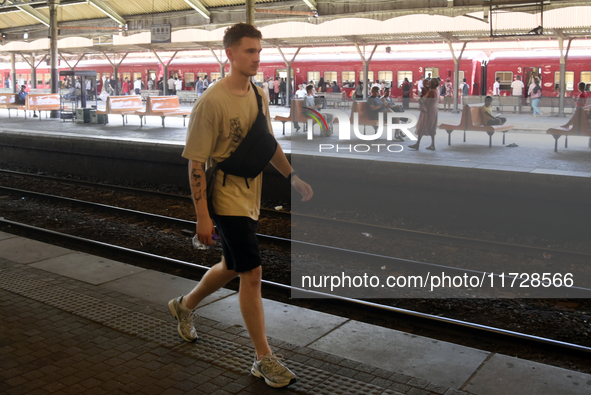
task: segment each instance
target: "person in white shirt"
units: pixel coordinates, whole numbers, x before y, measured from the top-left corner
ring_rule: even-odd
[[[148,83],[148,90],[153,90],[154,86],[154,82],[152,78],[149,78]]]
[[[420,79],[417,83],[417,91],[420,97],[422,97],[422,93],[424,81],[424,76],[422,75]]]
[[[180,77],[176,80],[175,81],[175,89],[177,93],[182,90],[182,80]]]
[[[500,104],[500,77],[496,77],[495,83],[493,85],[493,96],[497,96],[497,98],[499,101]],[[500,111],[499,107],[497,105],[497,111]]]
[[[134,82],[134,90],[136,95],[139,95],[141,91],[142,87],[142,84],[141,77],[138,77]]]
[[[303,99],[306,95],[306,91],[303,84],[301,84],[300,83],[299,88],[296,92],[295,95],[297,99]]]
[[[524,85],[519,75],[517,75],[515,80],[511,83],[512,95],[515,97],[519,97],[519,105],[520,111],[521,113],[521,108],[524,103],[523,102],[524,97],[523,96]]]
[[[175,89],[175,81],[173,77],[172,78],[172,74],[167,82],[168,91],[168,95],[172,95],[175,93],[173,93]]]
[[[512,95],[521,97],[523,94],[524,85],[519,75],[516,75],[516,80],[512,82],[511,86],[512,90]]]

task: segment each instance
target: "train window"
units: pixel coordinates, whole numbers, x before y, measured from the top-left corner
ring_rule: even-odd
[[[333,81],[336,82],[338,73],[335,71],[325,71],[324,74],[324,78],[325,82],[332,84]]]
[[[413,72],[411,71],[398,71],[397,78],[397,87],[400,87],[404,81],[405,78],[408,78],[409,82],[411,82],[412,84],[413,78]]]
[[[190,73],[188,72],[184,74],[184,79],[185,87],[194,87],[195,75],[195,73]]]
[[[581,82],[585,82],[586,86],[586,91],[589,91],[591,88],[591,71],[584,71],[582,72],[581,73]]]
[[[134,72],[133,75],[133,81],[135,81],[139,78],[142,79],[142,73],[140,72]]]
[[[437,67],[425,67],[424,70],[424,74],[425,78],[435,78],[439,77],[439,68]]]
[[[496,72],[495,75],[495,82],[497,77],[498,78],[500,79],[500,90],[511,90],[511,85],[513,81],[513,73],[511,72],[506,72],[502,71],[504,72]]]
[[[44,83],[45,85],[49,85],[50,84],[51,74],[49,73],[45,73],[44,76]]]
[[[385,87],[390,87],[392,86],[393,76],[393,72],[391,71],[379,71],[378,74],[378,79],[380,82],[385,84]]]
[[[208,73],[204,72],[198,72],[197,75],[198,76],[202,79],[203,79],[208,76]]]
[[[317,85],[320,78],[320,72],[318,71],[312,71],[307,73],[307,82],[312,81],[313,85],[315,86]]]
[[[566,91],[573,91],[574,89],[574,72],[570,71],[565,72]],[[554,90],[559,92],[560,88],[560,72],[555,72],[554,85]]]
[[[156,70],[148,70],[148,79],[150,79],[154,81],[156,81],[157,74]]]
[[[122,74],[120,78],[122,78],[122,83],[127,78],[128,81],[132,80],[131,79],[131,73],[129,72],[126,72],[122,73]]]
[[[211,82],[212,81],[220,79],[221,73],[217,72],[219,73],[212,73],[214,72],[210,73]],[[258,76],[258,73],[257,74]]]
[[[37,78],[36,84],[38,85],[42,85],[43,83],[43,75],[41,74],[37,74],[36,78]]]
[[[261,84],[264,80],[264,73],[262,72],[258,72],[254,78],[255,78],[255,82],[260,82]]]
[[[349,84],[354,84],[356,83],[355,76],[355,72],[353,71],[345,71],[341,72],[341,83],[342,85]]]
[[[368,74],[368,79],[370,82],[374,82],[374,73],[373,71],[369,71]],[[362,70],[360,73],[360,80],[363,81],[364,79],[364,73]]]
[[[17,81],[18,79],[18,84],[19,86],[24,84],[24,85],[28,84],[28,75],[26,74],[21,74],[20,76],[19,74]]]

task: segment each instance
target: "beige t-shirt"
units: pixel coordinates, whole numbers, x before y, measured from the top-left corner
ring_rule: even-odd
[[[210,158],[219,163],[229,157],[246,135],[255,121],[258,114],[257,100],[254,92],[251,88],[246,95],[237,95],[229,92],[222,79],[203,93],[194,105],[190,117],[187,133],[186,144],[182,156],[188,159],[211,164]],[[216,214],[228,216],[246,216],[258,221],[260,209],[262,182],[262,173],[254,179],[248,179],[248,187],[244,178],[227,175],[225,185],[222,185],[224,174],[220,169],[217,174],[213,195],[213,202]],[[263,98],[263,111],[267,118],[270,132],[272,130],[269,115],[268,103],[261,89],[257,87],[259,93]]]

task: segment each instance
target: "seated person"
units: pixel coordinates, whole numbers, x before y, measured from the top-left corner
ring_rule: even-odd
[[[305,98],[306,94],[306,89],[305,91],[304,86],[305,85],[301,84],[299,85],[299,89],[296,91],[295,96],[297,99],[301,99]]]
[[[308,85],[306,88],[307,95],[304,99],[304,107],[315,109],[322,109],[323,105],[323,102],[317,104],[315,100],[316,99],[313,94],[313,85]],[[328,130],[322,130],[321,137],[329,137],[332,133],[334,116],[330,114],[321,114],[326,119],[328,126]],[[293,122],[297,132],[300,128],[297,122]]]
[[[26,98],[28,94],[28,92],[26,92],[26,85],[22,85],[21,87],[21,91],[19,91],[18,95],[17,93],[16,104],[25,105],[26,103]],[[36,111],[34,111],[34,117],[38,117],[36,113]]]
[[[480,107],[480,111],[482,119],[483,125],[502,125],[506,122],[506,118],[498,116],[495,117],[492,113],[491,107],[493,99],[490,95],[485,97],[485,102],[484,106]]]
[[[332,90],[333,93],[340,93],[341,91],[339,86],[336,81],[333,81]]]
[[[389,111],[400,112],[404,112],[402,105],[397,105],[389,95],[390,93],[390,88],[384,88],[384,94],[381,98],[382,103],[384,104]],[[404,141],[404,140],[399,129],[396,129],[394,137],[396,141]]]

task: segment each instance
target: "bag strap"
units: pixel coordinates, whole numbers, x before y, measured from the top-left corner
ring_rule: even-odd
[[[258,92],[258,91],[254,83],[251,80],[251,84],[252,88],[253,89],[256,96],[257,102],[258,107],[259,111],[262,111],[262,98]]]

